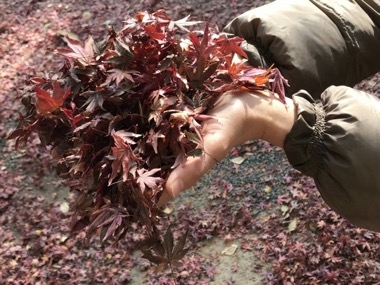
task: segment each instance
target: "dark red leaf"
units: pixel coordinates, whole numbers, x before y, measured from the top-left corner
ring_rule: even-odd
[[[55,111],[61,107],[66,99],[70,94],[71,93],[70,89],[66,89],[65,91],[61,88],[59,83],[57,81],[53,81],[53,87],[52,94],[51,94],[47,91],[44,90],[38,86],[35,87],[36,95],[37,99],[36,106],[38,111],[42,114],[46,116],[48,116]]]
[[[122,172],[122,181],[126,181],[128,178],[128,174],[133,161],[137,161],[140,160],[136,157],[128,143],[126,143],[120,135],[115,132],[112,134],[113,140],[114,138],[115,145],[112,149],[113,157],[114,155],[114,160],[112,164],[112,172],[110,176],[108,184],[110,185],[117,176],[119,172]]]
[[[174,240],[172,231],[170,226],[169,226],[164,236],[164,238],[159,240],[155,239],[150,243],[154,243],[150,248],[142,248],[143,257],[156,264],[162,269],[168,266],[173,270],[173,267],[179,265],[179,261],[184,257],[188,250],[185,246],[187,235],[187,231],[180,239],[175,246],[174,244]]]

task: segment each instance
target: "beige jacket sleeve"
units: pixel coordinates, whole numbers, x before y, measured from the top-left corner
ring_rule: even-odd
[[[327,0],[278,0],[249,11],[232,20],[225,29],[226,32],[242,37],[246,40],[244,47],[248,54],[251,64],[267,67],[273,62],[288,80],[290,85],[286,92],[289,97],[300,89],[305,89],[315,98],[319,98],[321,93],[328,87],[332,85],[343,85],[352,86],[380,70],[380,0],[339,0],[335,1]]]
[[[297,119],[285,142],[284,148],[289,161],[293,166],[304,174],[313,177],[317,187],[323,199],[331,208],[357,226],[380,232],[380,99],[367,93],[343,86],[338,87],[332,86],[322,93],[320,100],[315,100],[305,91],[301,91],[294,95],[293,99],[297,107]]]

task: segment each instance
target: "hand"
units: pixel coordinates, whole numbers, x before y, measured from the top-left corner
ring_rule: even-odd
[[[204,152],[202,156],[198,157],[188,157],[184,163],[175,168],[168,178],[165,189],[157,205],[159,207],[178,196],[183,191],[192,186],[218,162],[225,158],[229,152],[233,147],[250,140],[264,139],[278,146],[282,146],[286,135],[290,130],[294,121],[294,109],[292,101],[289,99],[286,105],[279,101],[273,93],[265,92],[234,91],[236,92],[228,92],[220,97],[209,114],[213,118],[207,120],[202,123],[202,131],[204,146]]]

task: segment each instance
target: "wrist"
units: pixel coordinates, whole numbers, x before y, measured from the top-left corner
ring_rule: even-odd
[[[292,128],[296,119],[296,108],[294,103],[292,99],[286,97],[286,105],[282,102],[276,97],[272,94],[272,99],[266,100],[265,113],[266,116],[263,117],[264,123],[264,132],[261,139],[267,141],[273,145],[283,148],[286,137]]]

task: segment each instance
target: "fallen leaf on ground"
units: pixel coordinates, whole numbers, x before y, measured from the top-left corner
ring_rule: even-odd
[[[223,255],[229,256],[233,255],[236,251],[238,247],[238,245],[236,244],[232,244],[228,246],[224,249],[223,250],[221,253]]]

